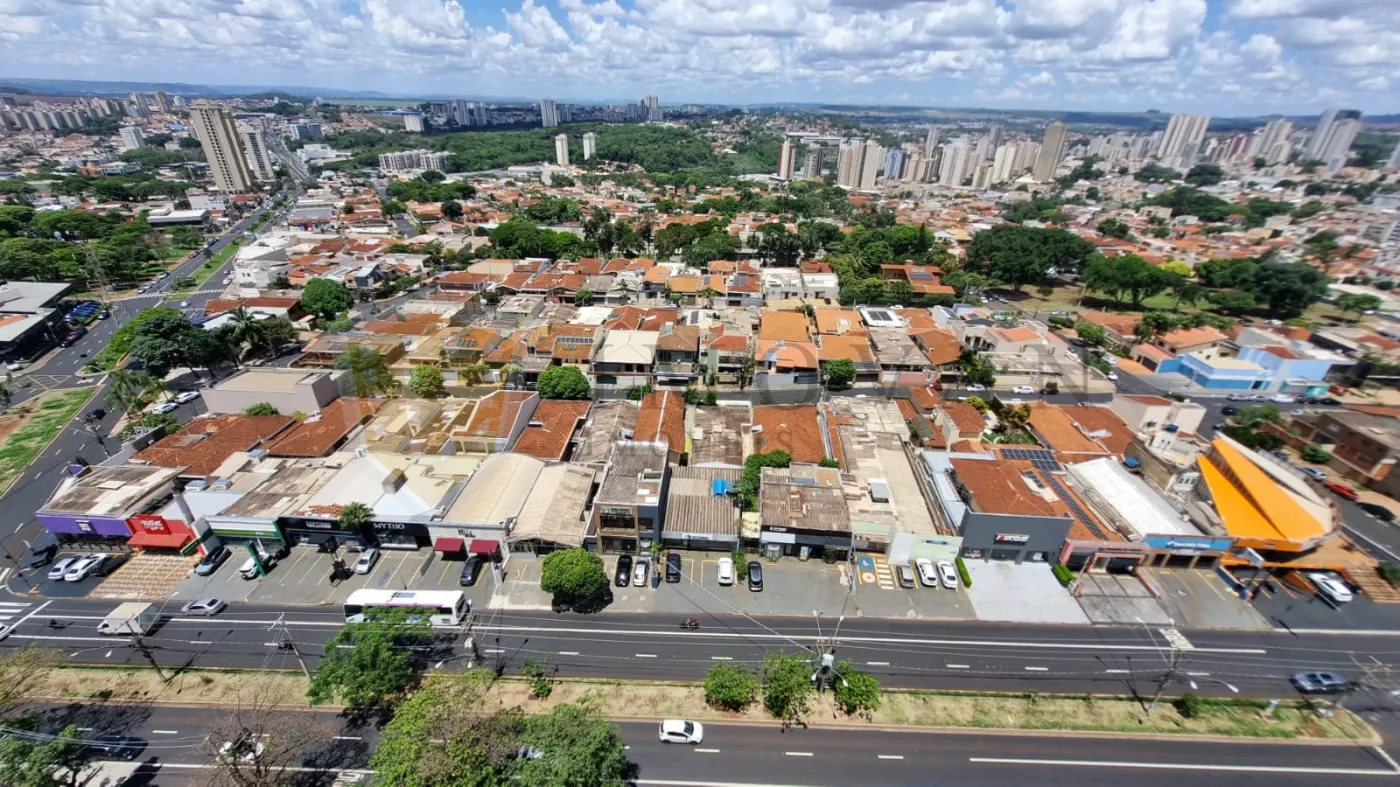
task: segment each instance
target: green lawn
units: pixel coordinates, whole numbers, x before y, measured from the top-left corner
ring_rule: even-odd
[[[6,491],[53,439],[86,404],[97,389],[92,387],[45,394],[37,398],[38,405],[28,401],[19,408],[32,407],[32,413],[18,430],[6,438],[0,446],[0,493]]]
[[[173,292],[173,294],[181,294],[190,292],[198,289],[212,277],[220,267],[224,265],[237,251],[241,247],[240,243],[235,242],[228,245],[197,269],[193,276],[195,282],[194,286]]]

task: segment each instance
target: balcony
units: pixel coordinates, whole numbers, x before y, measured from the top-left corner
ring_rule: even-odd
[[[691,362],[658,362],[653,364],[652,371],[653,375],[670,377],[681,376],[695,377],[698,373],[698,364]]]

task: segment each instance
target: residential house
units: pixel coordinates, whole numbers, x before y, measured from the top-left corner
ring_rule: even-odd
[[[601,387],[609,387],[626,389],[648,385],[653,382],[653,371],[660,335],[657,331],[639,330],[608,330],[601,343],[597,345],[591,363],[595,384]]]
[[[752,422],[753,452],[758,453],[768,453],[778,450],[786,451],[794,462],[818,463],[829,455],[823,437],[823,428],[819,420],[818,409],[813,405],[766,405],[753,407]]]
[[[512,448],[513,452],[529,455],[548,462],[567,461],[573,438],[580,426],[588,419],[591,402],[568,400],[541,400]]]
[[[655,362],[653,368],[658,384],[690,385],[696,382],[700,375],[699,354],[700,329],[696,326],[672,323],[662,327],[658,334],[655,349]]]
[[[480,400],[465,427],[453,431],[452,440],[457,453],[480,453],[485,454],[508,451],[529,425],[540,402],[539,396],[533,392],[497,390]]]
[[[673,391],[658,391],[647,395],[642,399],[633,437],[637,442],[663,443],[667,445],[667,459],[670,464],[679,465],[686,455],[685,404],[683,395]]]
[[[1371,411],[1329,409],[1315,411],[1293,418],[1292,425],[1303,440],[1327,446],[1332,456],[1328,466],[1357,483],[1369,484],[1383,481],[1391,474],[1400,452],[1400,418],[1395,417],[1400,411],[1387,408],[1366,408]],[[1384,483],[1387,489],[1400,488],[1396,481]]]

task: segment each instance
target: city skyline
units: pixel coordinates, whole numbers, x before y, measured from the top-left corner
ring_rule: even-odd
[[[19,4],[0,10],[8,67],[14,77],[159,81],[170,78],[215,84],[226,78],[231,41],[239,41],[240,80],[261,84],[304,84],[398,95],[519,95],[523,98],[592,101],[635,95],[666,95],[668,103],[754,104],[780,101],[1031,109],[1188,112],[1226,116],[1311,113],[1319,106],[1355,106],[1372,115],[1400,110],[1391,75],[1400,21],[1379,2],[1334,3],[1323,0],[1096,0],[1088,3],[957,0],[864,5],[826,0],[783,0],[752,9],[738,0],[715,0],[703,9],[677,0],[525,0],[505,6],[428,0],[396,6],[373,0],[342,8],[297,1],[271,11],[185,0],[145,9],[96,0],[78,5]],[[227,23],[222,33],[198,22],[216,14]]]

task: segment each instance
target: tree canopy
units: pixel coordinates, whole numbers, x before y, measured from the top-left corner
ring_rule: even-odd
[[[308,688],[307,698],[314,704],[341,702],[354,712],[387,708],[415,683],[416,673],[408,647],[429,642],[434,636],[427,610],[404,608],[369,608],[362,621],[346,623],[327,643],[325,653]]]
[[[347,311],[354,304],[354,298],[344,284],[330,279],[314,278],[309,281],[303,289],[301,297],[303,306],[307,311],[329,320],[339,313]]]
[[[1046,229],[1004,224],[976,234],[967,248],[967,269],[1010,284],[1018,290],[1025,285],[1041,281],[1052,268],[1064,272],[1075,272],[1084,266],[1094,251],[1093,244],[1061,229]]]
[[[587,399],[590,395],[590,387],[587,377],[575,366],[551,366],[540,373],[537,384],[537,392],[542,399]]]

